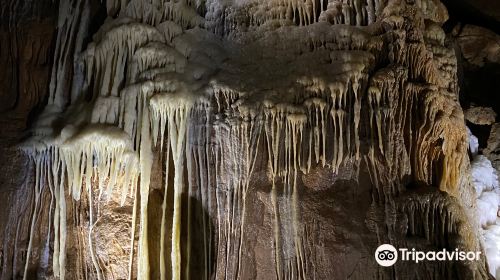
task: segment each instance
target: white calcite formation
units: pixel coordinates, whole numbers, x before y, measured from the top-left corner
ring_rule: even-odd
[[[373,187],[373,204],[390,205],[393,197],[403,193],[408,180],[422,183],[462,200],[463,190],[470,187],[462,176],[468,166],[467,137],[461,109],[457,101],[456,61],[453,48],[447,45],[440,25],[447,19],[447,12],[439,1],[317,0],[249,1],[181,0],[177,1],[107,0],[108,18],[83,51],[75,54],[71,94],[64,78],[73,58],[58,58],[59,67],[54,68],[49,105],[33,129],[34,137],[22,145],[36,166],[34,222],[41,207],[49,207],[53,213],[53,276],[72,279],[66,272],[68,248],[66,230],[68,201],[86,200],[88,224],[85,241],[89,254],[81,257],[91,279],[149,279],[156,275],[161,279],[235,279],[241,277],[245,244],[248,196],[257,164],[264,166],[272,186],[270,193],[273,211],[273,261],[276,279],[312,279],[308,255],[314,249],[309,246],[301,216],[299,177],[317,167],[327,168],[336,174],[346,165],[368,173]],[[129,256],[124,275],[104,266],[92,231],[104,214],[100,211],[110,200],[133,206],[129,244],[122,244]],[[199,229],[192,227],[191,218],[194,210],[186,196],[199,198],[202,207],[214,221],[203,218],[203,274],[191,275],[190,262],[199,256],[190,255],[191,238]],[[154,223],[148,214],[154,167],[160,164],[163,198],[161,205],[158,239],[148,235]],[[85,16],[87,1],[74,1],[77,8],[61,5],[61,14],[71,27]],[[75,26],[68,30],[66,26],[58,38],[57,48],[64,48],[64,38],[83,35]],[[40,205],[39,195],[48,189],[54,198],[54,205]],[[32,251],[28,245],[26,268]],[[468,244],[474,244],[474,237],[468,237]]]
[[[477,215],[479,223],[482,228],[481,232],[482,234],[483,244],[489,267],[490,274],[496,278],[500,278],[500,207],[500,192],[499,179],[496,171],[492,166],[491,161],[483,155],[478,155],[478,139],[469,132],[470,150],[474,157],[471,166],[471,174],[477,197]]]

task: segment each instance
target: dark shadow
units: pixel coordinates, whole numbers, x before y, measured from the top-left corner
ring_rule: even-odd
[[[185,161],[184,170],[184,184],[181,203],[181,279],[211,279],[215,272],[216,255],[215,228],[207,208],[208,202],[206,193],[202,194],[201,189],[194,178],[188,178],[187,165]],[[150,279],[160,279],[160,247],[162,212],[162,205],[165,195],[165,188],[166,146],[161,151],[159,145],[152,151],[157,156],[152,167],[151,184],[148,207],[148,230],[150,269]],[[167,189],[164,231],[164,252],[166,279],[172,279],[172,266],[171,262],[174,201],[174,175],[175,171],[171,152],[169,158],[168,185]],[[191,187],[189,184],[187,180],[191,180]],[[203,188],[204,192],[209,191]]]
[[[211,218],[201,201],[197,198],[188,196],[186,193],[183,199],[183,224],[181,236],[182,244],[182,264],[188,264],[187,257],[189,253],[189,267],[183,266],[182,279],[211,279],[215,272],[215,253],[216,249],[215,244],[215,229]],[[189,221],[185,224],[184,221]]]
[[[500,33],[500,22],[493,17],[486,14],[483,10],[488,10],[488,4],[483,4],[482,10],[478,9],[476,5],[471,4],[471,1],[473,4],[475,0],[443,0],[442,2],[448,10],[450,19],[445,23],[444,28],[446,32],[450,32],[453,27],[459,22],[467,24],[471,24],[481,26],[492,30],[497,33]],[[489,1],[489,4],[496,4],[496,7],[492,7],[498,9],[500,6],[494,1]]]

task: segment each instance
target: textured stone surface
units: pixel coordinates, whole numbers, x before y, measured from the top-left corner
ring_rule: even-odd
[[[489,138],[488,139],[487,146],[484,151],[484,154],[491,160],[493,167],[495,167],[499,173],[500,175],[500,123],[496,123],[492,125],[492,126]]]
[[[486,107],[475,106],[473,105],[472,107],[465,110],[465,116],[466,120],[474,124],[479,125],[491,125],[495,122],[496,118],[496,114],[494,110],[492,108]]]
[[[465,108],[474,107],[490,107],[497,115],[500,111],[500,97],[497,93],[497,90],[500,86],[500,80],[496,78],[500,75],[500,48],[500,36],[496,33],[486,28],[467,24],[464,25],[458,24],[451,33],[457,45],[457,53],[460,63],[458,72],[460,84],[460,100]]]
[[[460,29],[458,36],[457,41],[461,49],[462,54],[467,61],[469,63],[476,66],[482,66],[486,63],[500,63],[500,36],[492,31],[482,27],[471,25],[466,25]]]
[[[447,11],[439,1],[238,1],[155,1],[106,1],[108,19],[101,25],[97,18],[86,22],[93,10],[91,1],[72,0],[61,5],[57,29],[51,78],[43,79],[48,106],[32,121],[31,139],[22,146],[31,159],[30,163],[11,147],[8,159],[19,159],[6,170],[19,170],[19,178],[4,173],[14,189],[6,211],[0,211],[0,222],[4,222],[1,278],[32,277],[65,277],[69,279],[181,278],[202,279],[390,279],[394,278],[441,279],[488,279],[484,257],[479,262],[426,263],[418,266],[402,263],[389,270],[379,267],[373,259],[374,248],[383,243],[426,250],[448,248],[479,250],[473,191],[468,176],[467,136],[458,97],[455,54],[439,24],[447,20]],[[108,183],[130,171],[116,170],[116,166],[133,162],[141,177],[124,196],[126,180],[108,189]],[[39,91],[27,96],[11,90],[2,97],[11,105],[13,92],[23,98],[21,113],[27,114],[41,100]],[[100,30],[90,39],[93,24]],[[65,190],[63,198],[51,195]],[[139,162],[124,160],[138,157]],[[65,246],[62,234],[67,233]]]
[[[28,158],[16,147],[26,135],[25,131],[32,114],[38,111],[44,104],[48,90],[52,49],[52,40],[55,34],[55,13],[53,1],[3,1],[0,5],[0,155],[0,196],[2,200],[2,209],[0,213],[0,279],[22,278],[26,258],[25,249],[29,234],[28,226],[31,221],[26,214],[33,208],[32,201],[33,170]],[[44,209],[41,213],[42,218],[37,223],[41,231],[46,231],[48,224],[48,212]],[[41,254],[46,248],[46,241],[41,236],[32,241],[38,249],[37,255]],[[31,275],[37,275],[38,265],[30,270]],[[39,276],[45,274],[41,268]],[[44,196],[44,201],[51,198]]]

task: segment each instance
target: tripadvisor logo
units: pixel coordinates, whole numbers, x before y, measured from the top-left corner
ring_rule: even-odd
[[[450,251],[443,249],[439,251],[417,251],[414,247],[410,250],[406,248],[401,248],[397,249],[393,246],[389,244],[384,244],[379,246],[375,252],[375,259],[379,265],[386,267],[393,266],[398,260],[398,256],[401,261],[411,261],[417,263],[424,261],[476,261],[480,259],[481,252],[479,251],[475,252],[471,251],[468,252],[457,249]]]
[[[379,265],[386,267],[391,266],[395,264],[398,258],[398,254],[396,248],[393,246],[389,244],[383,244],[378,247],[375,253],[375,259]]]

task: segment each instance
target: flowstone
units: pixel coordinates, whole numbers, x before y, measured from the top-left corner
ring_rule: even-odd
[[[60,7],[61,28],[57,40],[49,102],[33,129],[33,136],[21,146],[35,163],[35,201],[24,275],[42,259],[33,260],[31,240],[36,231],[39,210],[47,206],[52,224],[46,234],[53,245],[51,275],[56,278],[119,279],[272,279],[392,278],[392,274],[378,266],[371,257],[378,244],[412,245],[416,238],[431,248],[457,246],[466,251],[482,248],[476,228],[475,197],[470,183],[467,132],[457,95],[456,58],[441,27],[448,15],[440,1],[307,0],[263,1],[134,0],[106,1],[108,18],[86,46],[81,38],[88,33],[88,26],[74,27],[91,9],[87,0],[73,0]],[[398,275],[419,278],[431,271],[429,278],[458,277],[489,278],[484,257],[475,263],[430,265],[417,269],[403,265],[395,267]],[[113,250],[99,238],[101,231],[119,219],[122,226],[125,213],[129,241],[117,236]],[[75,246],[67,240],[80,240],[77,257],[67,252]],[[42,192],[50,192],[52,204],[48,205],[40,198]],[[73,40],[77,47],[71,54],[65,40]],[[68,77],[67,65],[74,62],[73,77]],[[68,224],[68,207],[75,222]]]

